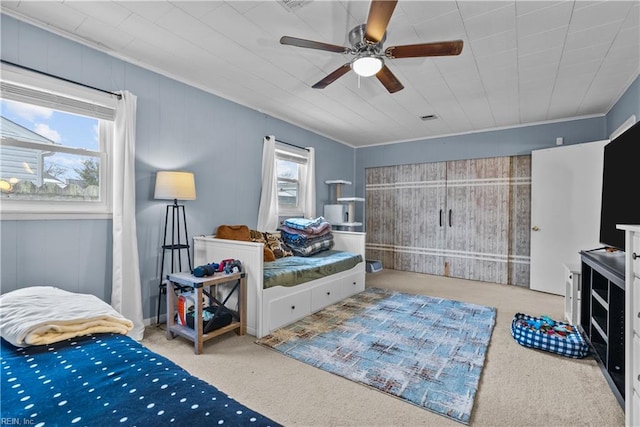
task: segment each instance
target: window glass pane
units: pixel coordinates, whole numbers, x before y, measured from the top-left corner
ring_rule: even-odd
[[[54,201],[100,201],[100,162],[99,119],[64,112],[20,102],[2,100],[0,104],[1,125],[0,130],[0,189],[2,193],[2,199]],[[21,142],[34,142],[51,147],[46,149],[6,145],[2,143],[9,140]],[[96,155],[85,155],[73,154],[61,151],[65,147],[94,151]]]
[[[277,174],[278,178],[283,178],[295,180],[299,180],[299,164],[294,162],[280,159],[277,159]]]
[[[294,208],[298,206],[299,190],[299,164],[291,161],[281,159],[277,159],[276,164],[278,180],[278,202],[280,207],[289,208]]]
[[[299,191],[297,182],[279,181],[278,182],[278,202],[280,207],[297,207],[298,203],[297,203]]]
[[[30,104],[10,100],[2,99],[0,105],[0,110],[2,118],[2,137],[11,137],[23,140],[61,145],[71,147],[88,149],[94,151],[99,151],[98,125],[99,119],[74,114]]]
[[[1,171],[0,186],[2,199],[21,200],[62,201],[100,201],[100,159],[95,157],[79,156],[62,153],[48,153],[44,154],[39,150],[24,149],[12,147],[0,147],[0,157],[3,163],[9,163],[6,159],[19,158],[12,170],[3,167]]]

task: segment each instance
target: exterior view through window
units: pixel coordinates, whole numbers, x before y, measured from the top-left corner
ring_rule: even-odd
[[[277,159],[276,162],[277,171],[278,199],[279,208],[287,210],[297,209],[299,204],[300,186],[300,164],[289,160],[281,159]]]
[[[100,119],[70,113],[37,105],[9,100],[3,98],[0,102],[0,189],[2,199],[9,199],[27,201],[47,201],[52,202],[75,201],[91,202],[100,200],[101,163],[103,156],[100,140]]]

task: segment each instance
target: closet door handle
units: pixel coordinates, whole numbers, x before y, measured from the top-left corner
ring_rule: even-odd
[[[442,219],[443,209],[440,209],[439,212],[439,225],[441,228],[443,224],[442,223]]]
[[[452,225],[452,209],[449,209],[448,217],[449,227],[453,226]]]
[[[640,257],[639,254],[638,256],[635,252],[633,253],[632,254],[632,259],[635,260],[639,257]]]

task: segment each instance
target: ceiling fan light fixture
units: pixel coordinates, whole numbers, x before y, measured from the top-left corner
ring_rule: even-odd
[[[363,56],[356,59],[352,61],[351,65],[354,72],[360,76],[365,77],[369,77],[374,75],[378,73],[384,64],[383,60],[380,58],[372,56]]]

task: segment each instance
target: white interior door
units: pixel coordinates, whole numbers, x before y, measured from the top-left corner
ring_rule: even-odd
[[[589,143],[564,146],[532,151],[531,219],[530,289],[561,295],[564,295],[564,264],[576,265],[580,262],[579,251],[599,247],[599,231],[603,158],[603,149],[608,140]]]

